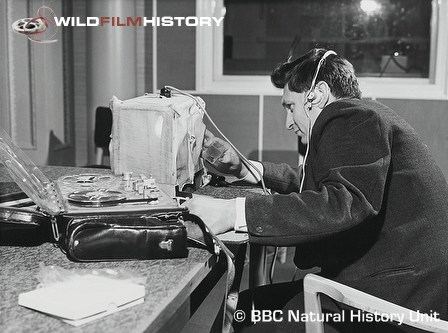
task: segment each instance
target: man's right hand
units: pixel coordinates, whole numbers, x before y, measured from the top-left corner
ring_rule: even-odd
[[[210,131],[206,130],[205,132],[203,146],[203,154],[212,144],[216,142],[218,146],[222,146],[224,153],[222,156],[215,160],[213,164],[211,164],[216,170],[225,174],[230,174],[240,178],[244,177],[248,172],[247,168],[243,164],[240,158],[234,149],[230,145],[229,143],[219,138],[214,136]]]

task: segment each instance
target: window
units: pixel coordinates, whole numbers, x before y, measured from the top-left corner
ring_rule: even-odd
[[[447,98],[447,69],[448,13],[446,0],[345,0],[341,1],[323,0],[217,0],[213,2],[197,0],[197,16],[225,16],[224,24],[213,29],[197,28],[197,90],[230,93],[279,94],[270,84],[269,75],[273,68],[289,56],[296,57],[316,46],[331,49],[348,59],[354,66],[365,97],[392,98]]]

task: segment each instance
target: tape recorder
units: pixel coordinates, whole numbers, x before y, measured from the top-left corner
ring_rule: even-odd
[[[0,128],[0,159],[16,183],[36,205],[27,209],[0,206],[0,222],[13,223],[26,223],[31,219],[48,222],[54,239],[71,260],[80,261],[120,260],[183,257],[187,255],[187,238],[186,227],[188,218],[192,221],[200,220],[188,213],[188,209],[179,205],[176,197],[186,185],[195,184],[199,174],[200,182],[205,171],[201,156],[205,127],[203,120],[204,108],[202,100],[178,95],[147,95],[124,101],[113,97],[111,103],[113,115],[111,154],[111,171],[104,173],[83,173],[64,176],[51,182],[13,142],[6,132]]]
[[[41,210],[51,215],[67,214],[104,213],[117,211],[124,212],[132,212],[158,210],[171,210],[179,208],[178,202],[159,188],[154,177],[141,174],[135,176],[130,172],[126,172],[122,175],[114,175],[110,173],[103,174],[99,173],[86,173],[63,176],[52,183],[41,171],[13,142],[6,132],[0,128],[0,160],[5,166],[16,183]]]

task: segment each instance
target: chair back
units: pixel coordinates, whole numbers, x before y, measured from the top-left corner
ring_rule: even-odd
[[[305,313],[313,313],[321,317],[322,313],[322,309],[319,295],[324,294],[338,302],[342,303],[369,313],[388,314],[390,318],[394,318],[398,313],[403,320],[403,324],[425,331],[439,333],[448,333],[448,322],[440,319],[423,318],[422,314],[363,292],[317,275],[309,273],[304,277],[304,287]],[[306,321],[306,333],[324,333],[323,321]],[[422,318],[422,320],[416,320],[416,318]]]
[[[96,108],[95,119],[94,140],[96,148],[96,157],[95,161],[96,165],[103,166],[103,157],[109,155],[109,148],[110,138],[112,127],[112,112],[110,108],[101,106]]]

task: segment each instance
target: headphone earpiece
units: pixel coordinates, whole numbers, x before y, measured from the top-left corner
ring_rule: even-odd
[[[315,98],[315,94],[312,90],[307,96],[307,100],[309,101],[313,101]]]

